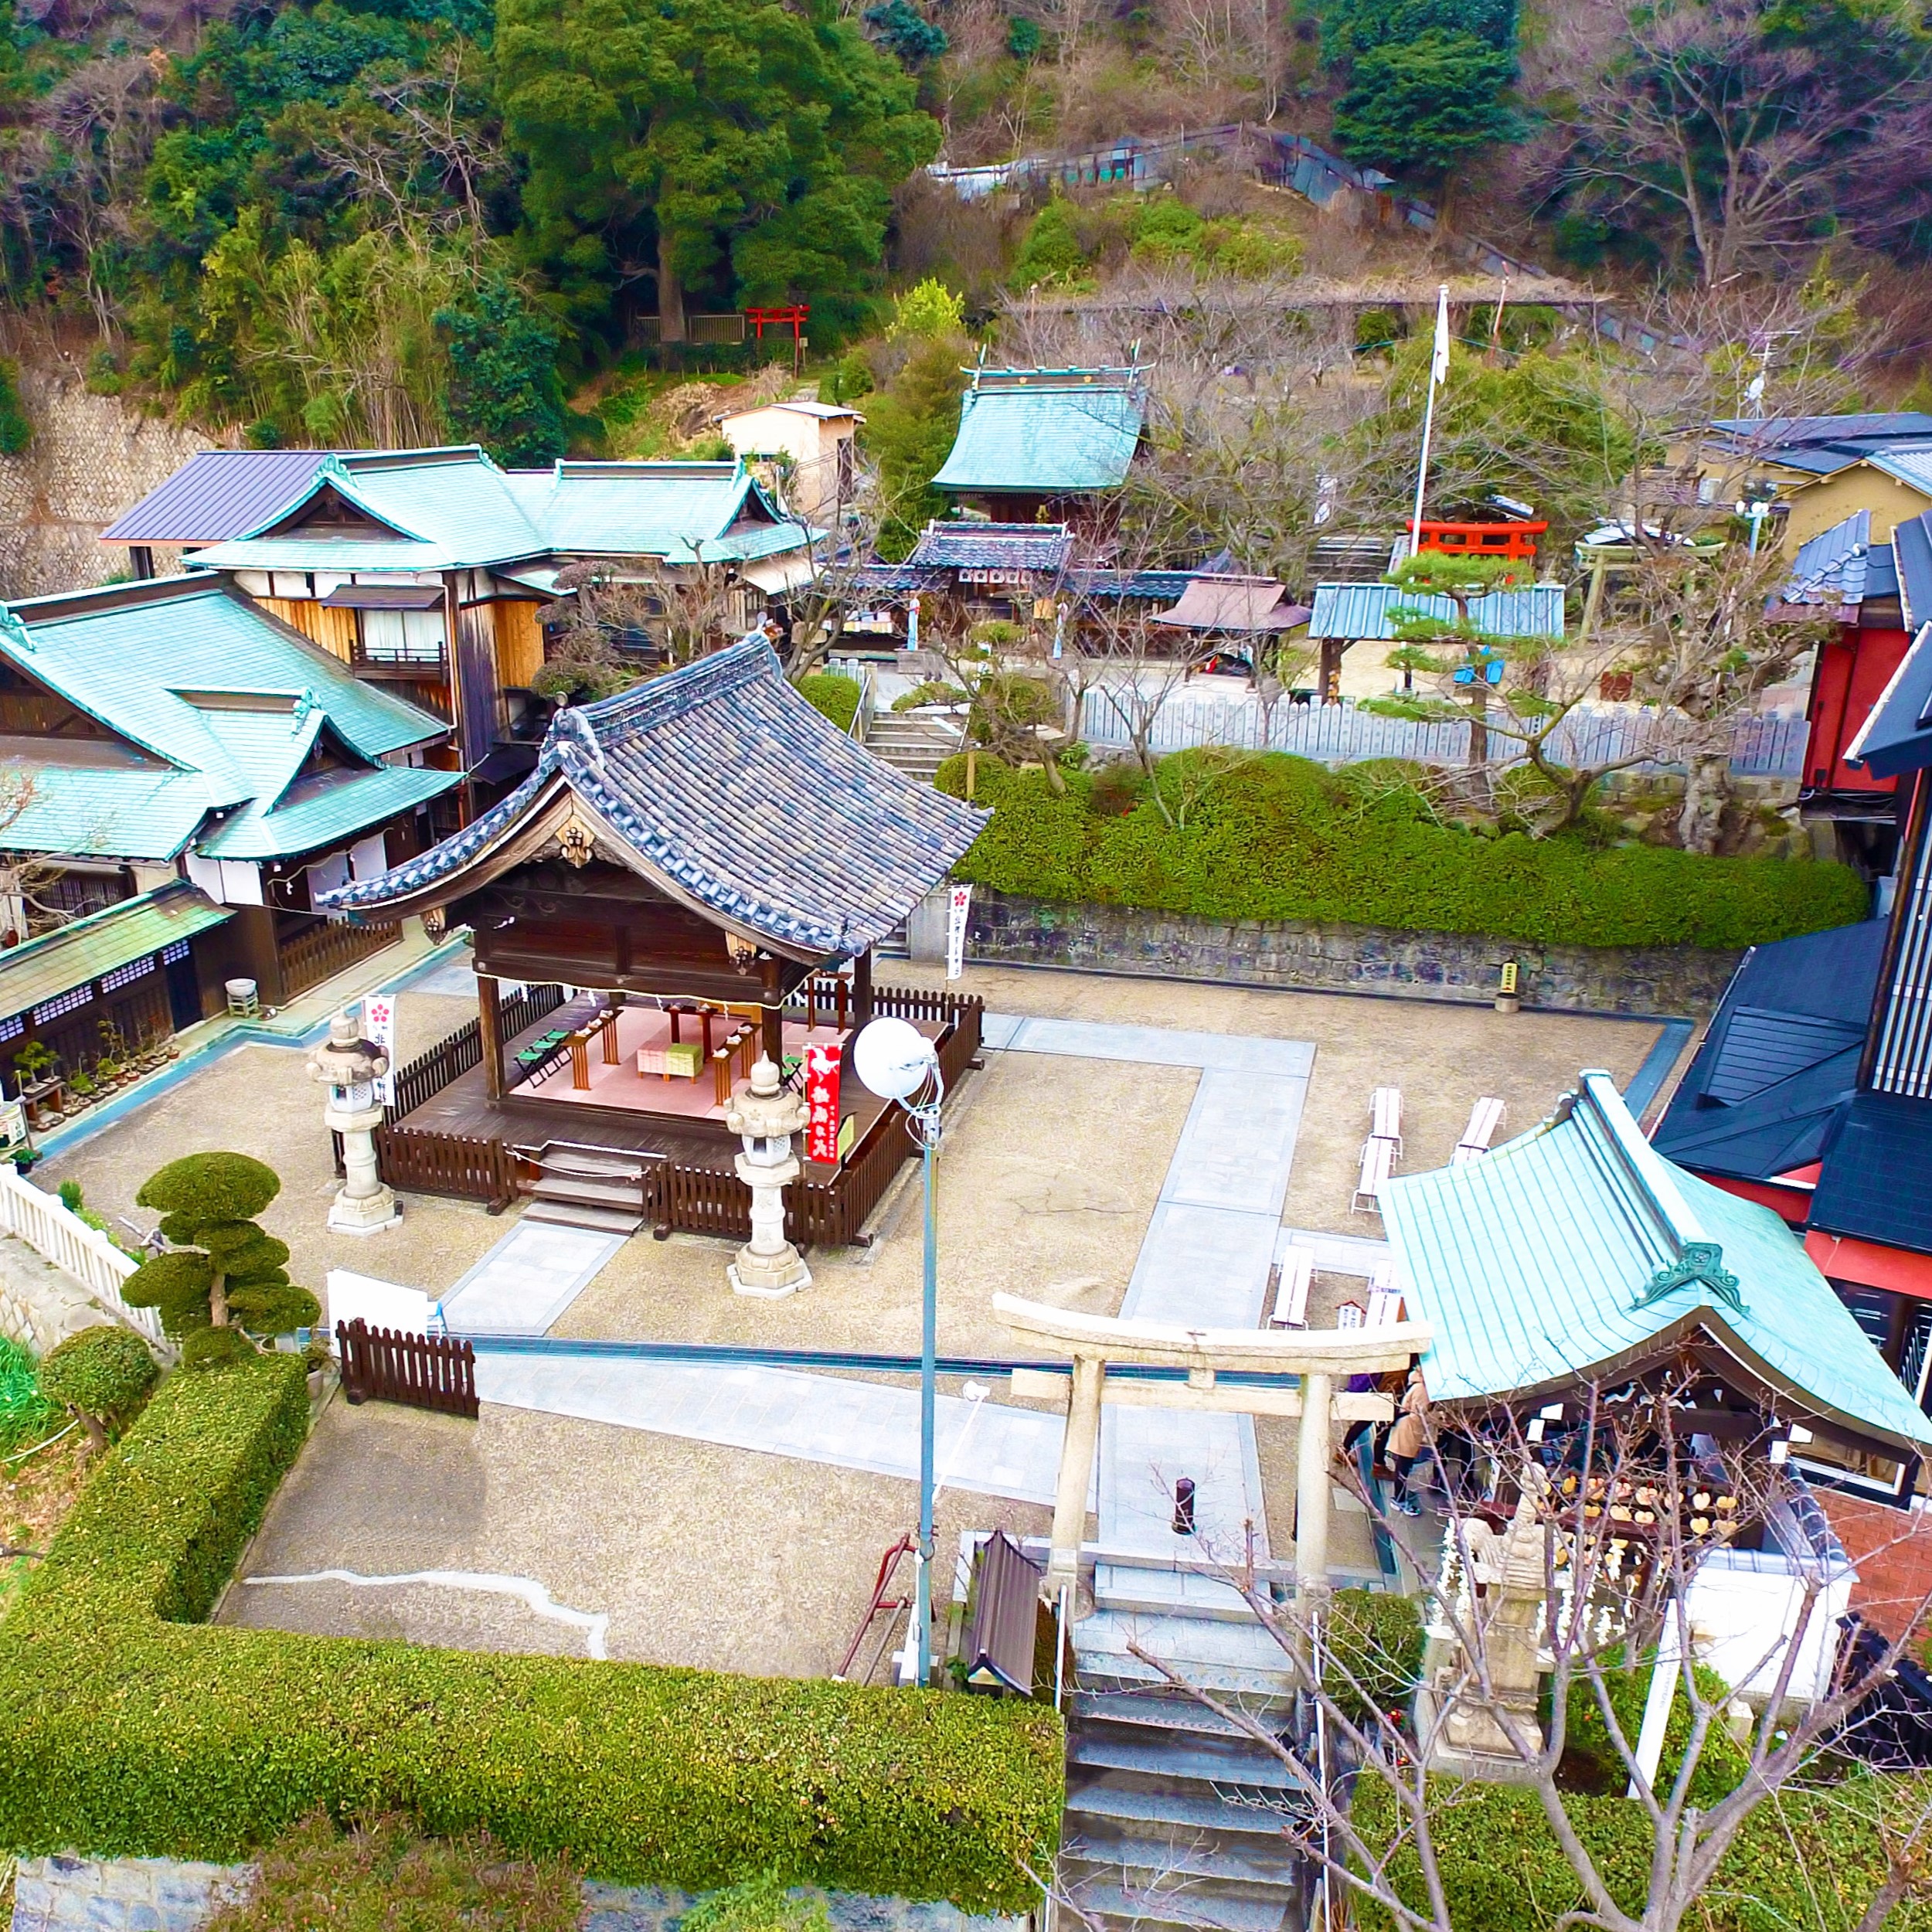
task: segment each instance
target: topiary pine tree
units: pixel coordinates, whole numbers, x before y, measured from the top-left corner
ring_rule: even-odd
[[[160,1232],[173,1247],[136,1270],[121,1289],[130,1305],[158,1308],[165,1332],[182,1342],[182,1362],[189,1366],[213,1366],[248,1353],[250,1335],[273,1336],[318,1320],[320,1304],[308,1291],[291,1285],[286,1269],[289,1248],[257,1226],[254,1219],[279,1192],[281,1182],[273,1169],[248,1156],[228,1151],[185,1156],[150,1175],[136,1196],[138,1204],[163,1210]]]
[[[107,1446],[108,1428],[125,1417],[146,1393],[157,1377],[157,1366],[145,1343],[133,1331],[111,1322],[90,1327],[65,1339],[41,1362],[36,1378],[45,1399],[70,1410],[80,1419],[96,1452]]]

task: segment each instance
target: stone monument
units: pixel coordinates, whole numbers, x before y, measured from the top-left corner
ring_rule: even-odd
[[[728,1129],[742,1137],[743,1149],[734,1162],[738,1176],[751,1189],[751,1237],[728,1268],[728,1279],[737,1294],[771,1299],[781,1298],[811,1285],[811,1277],[804,1259],[785,1236],[784,1190],[801,1172],[801,1163],[791,1150],[791,1136],[804,1129],[808,1114],[801,1098],[783,1087],[778,1070],[768,1057],[760,1057],[752,1070],[748,1089],[734,1097],[725,1120]]]
[[[328,1226],[333,1233],[368,1235],[396,1224],[400,1215],[393,1192],[379,1179],[372,1136],[385,1112],[375,1083],[389,1070],[389,1059],[380,1047],[359,1036],[355,1019],[345,1012],[332,1019],[329,1039],[308,1058],[311,1077],[328,1087],[324,1124],[342,1138],[345,1179],[328,1213]]]

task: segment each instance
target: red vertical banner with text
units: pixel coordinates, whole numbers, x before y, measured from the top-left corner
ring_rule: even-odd
[[[835,1165],[839,1158],[838,1141],[842,1046],[837,1043],[812,1043],[806,1048],[807,1158],[812,1162]]]

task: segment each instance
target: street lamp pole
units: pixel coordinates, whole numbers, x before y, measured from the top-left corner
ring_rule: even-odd
[[[937,1301],[936,1155],[940,1144],[944,1085],[934,1044],[904,1019],[886,1015],[862,1028],[853,1045],[853,1067],[862,1084],[881,1098],[901,1104],[921,1148],[923,1191],[923,1269],[922,1292],[920,1513],[912,1644],[917,1683],[923,1687],[930,1682],[931,1575],[934,1555]]]

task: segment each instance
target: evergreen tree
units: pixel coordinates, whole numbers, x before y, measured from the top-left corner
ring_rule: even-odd
[[[253,1219],[280,1192],[279,1177],[264,1163],[236,1152],[213,1152],[183,1157],[151,1175],[135,1197],[138,1204],[163,1210],[160,1231],[172,1248],[144,1264],[123,1284],[122,1295],[131,1307],[158,1307],[167,1334],[182,1341],[184,1364],[206,1368],[240,1358],[250,1352],[250,1335],[270,1337],[318,1321],[321,1306],[311,1293],[289,1284],[287,1246],[262,1230]]]
[[[437,311],[434,320],[450,351],[450,375],[444,404],[454,433],[481,443],[496,461],[509,468],[542,468],[563,454],[566,441],[563,406],[556,366],[559,339],[554,329],[530,308],[514,285],[499,275],[483,282],[464,302]]]
[[[938,125],[915,107],[913,82],[827,0],[792,7],[770,0],[727,9],[708,0],[502,0],[496,36],[500,93],[509,128],[530,158],[525,200],[538,245],[583,314],[602,313],[637,263],[655,280],[662,340],[682,341],[686,291],[705,287],[743,302],[803,298],[821,308],[847,306],[880,260],[893,188],[938,149]]]
[[[1468,34],[1432,30],[1413,41],[1382,45],[1354,58],[1351,86],[1337,103],[1333,125],[1338,142],[1349,158],[1394,173],[1442,174],[1470,150],[1516,137],[1519,120],[1501,96],[1516,77],[1515,57]]]
[[[876,464],[885,513],[877,544],[881,555],[893,561],[908,555],[926,521],[945,512],[947,498],[931,485],[931,479],[944,464],[957,432],[965,376],[959,364],[966,345],[957,338],[945,337],[928,341],[910,359],[887,391],[869,403],[864,434],[866,447]]]

